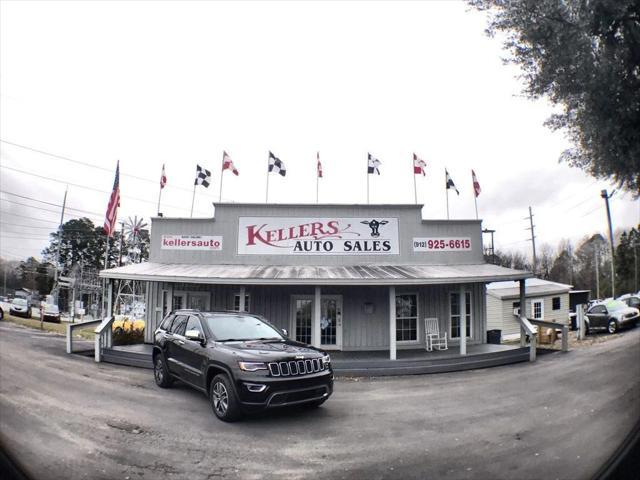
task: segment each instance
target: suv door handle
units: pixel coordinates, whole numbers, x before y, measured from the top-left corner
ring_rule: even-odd
[[[177,338],[176,342],[181,345],[184,345],[185,343],[185,341],[178,339]]]

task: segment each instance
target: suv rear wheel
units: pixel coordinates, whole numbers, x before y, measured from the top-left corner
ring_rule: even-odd
[[[241,415],[240,406],[228,377],[223,374],[218,374],[213,379],[209,391],[210,401],[214,414],[221,420],[228,422],[232,422],[238,420]]]
[[[155,381],[158,386],[162,388],[166,388],[170,387],[173,382],[163,358],[162,354],[158,353],[154,358],[154,375]]]
[[[617,330],[617,324],[615,320],[610,320],[608,324],[608,332],[611,334],[615,333]]]

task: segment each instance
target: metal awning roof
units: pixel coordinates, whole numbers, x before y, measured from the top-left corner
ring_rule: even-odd
[[[506,268],[490,264],[448,265],[371,265],[349,266],[283,266],[229,265],[168,264],[147,262],[100,271],[101,278],[209,284],[306,285],[409,285],[426,284],[483,283],[496,281],[517,280],[532,277],[530,272]]]
[[[526,298],[567,293],[572,289],[572,285],[558,283],[536,278],[531,278],[526,280]],[[507,299],[515,299],[519,298],[519,285],[514,282],[500,282],[487,285],[487,294],[493,297],[504,300]]]

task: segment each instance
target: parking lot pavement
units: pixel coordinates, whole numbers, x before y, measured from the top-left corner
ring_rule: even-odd
[[[0,440],[33,478],[97,479],[324,478],[528,478],[589,478],[606,461],[640,417],[640,327],[589,348],[541,356],[535,364],[527,363],[482,370],[433,375],[372,379],[337,379],[333,396],[320,410],[297,409],[259,415],[234,424],[221,423],[213,416],[206,397],[182,385],[164,391],[155,386],[151,371],[96,363],[87,357],[64,355],[64,338],[26,329],[4,322],[0,324]]]

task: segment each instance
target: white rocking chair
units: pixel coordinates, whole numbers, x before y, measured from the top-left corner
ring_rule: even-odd
[[[425,335],[426,351],[433,351],[434,347],[440,350],[448,350],[447,339],[447,333],[440,335],[438,318],[425,318]]]

